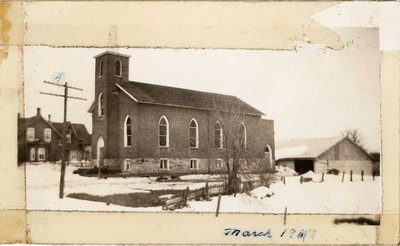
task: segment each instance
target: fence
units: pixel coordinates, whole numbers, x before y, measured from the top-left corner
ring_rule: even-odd
[[[190,190],[188,186],[181,194],[174,195],[174,197],[161,199],[161,201],[163,204],[163,210],[173,210],[184,207],[188,201],[198,199],[209,200],[210,197],[227,194],[228,188],[227,183],[219,184],[211,186],[210,187],[207,181],[203,188],[194,190]],[[260,186],[260,181],[256,180],[250,180],[252,181],[239,182],[239,192],[247,192],[259,186]]]

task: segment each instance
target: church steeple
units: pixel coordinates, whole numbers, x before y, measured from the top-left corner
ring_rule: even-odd
[[[95,73],[96,81],[104,80],[108,82],[129,81],[129,60],[130,56],[128,55],[118,53],[111,51],[106,51],[94,57],[96,60],[96,66]]]

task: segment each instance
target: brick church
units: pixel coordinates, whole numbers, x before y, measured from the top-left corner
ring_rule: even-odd
[[[261,118],[264,114],[236,97],[232,96],[164,86],[139,82],[129,81],[129,55],[107,51],[95,56],[95,98],[89,110],[92,115],[92,159],[100,166],[138,174],[166,174],[211,173],[226,172],[226,162],[236,160],[240,165],[240,170],[244,172],[260,172],[274,168],[274,125],[272,120],[268,120]]]

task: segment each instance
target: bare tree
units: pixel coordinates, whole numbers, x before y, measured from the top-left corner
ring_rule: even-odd
[[[343,137],[347,137],[348,138],[356,144],[362,147],[363,147],[363,138],[359,130],[354,128],[352,129],[347,129],[341,133]]]
[[[222,135],[221,144],[221,150],[227,174],[228,195],[237,193],[239,185],[239,170],[244,170],[246,167],[245,163],[252,159],[252,155],[247,144],[247,137],[246,120],[248,116],[246,116],[241,108],[241,103],[237,100],[232,100],[232,102],[216,102],[214,98],[214,103],[215,109],[213,115],[216,121],[220,124],[222,132],[219,136]],[[219,140],[218,136],[214,136],[217,142]],[[216,134],[219,134],[218,130]]]

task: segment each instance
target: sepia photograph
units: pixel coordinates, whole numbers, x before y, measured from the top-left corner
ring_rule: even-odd
[[[343,49],[336,50],[319,44],[300,42],[294,50],[208,49],[126,48],[73,48],[42,46],[24,46],[24,112],[18,113],[18,166],[26,170],[26,203],[29,210],[159,212],[251,213],[268,214],[326,214],[379,215],[381,211],[380,149],[381,149],[379,62],[379,31],[373,28],[338,28],[334,30],[346,44]]]

